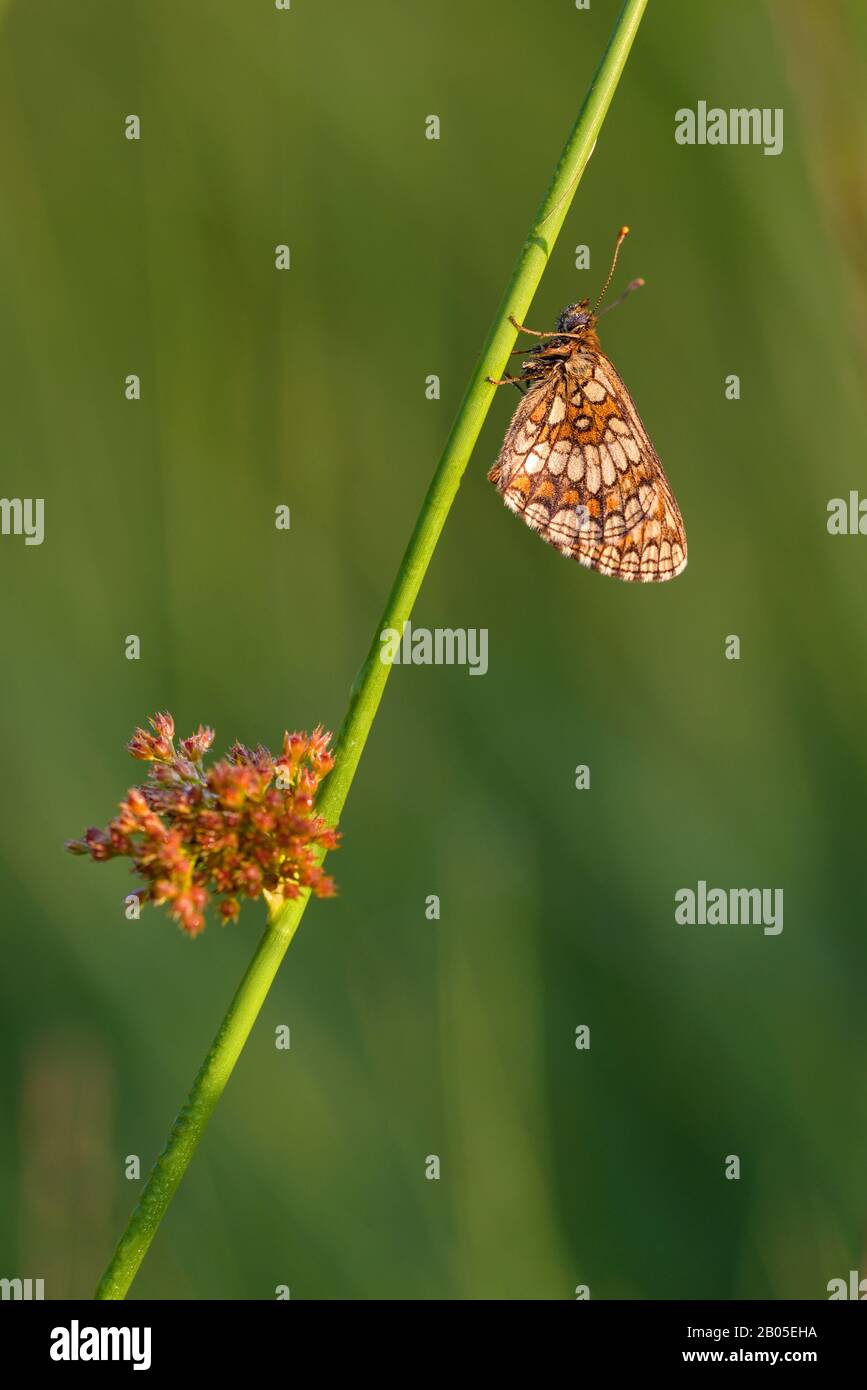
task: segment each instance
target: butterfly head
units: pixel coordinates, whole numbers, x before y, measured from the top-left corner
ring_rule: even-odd
[[[563,333],[579,333],[593,328],[597,318],[589,306],[589,300],[585,299],[577,303],[566,307],[560,315],[557,325],[557,331]]]

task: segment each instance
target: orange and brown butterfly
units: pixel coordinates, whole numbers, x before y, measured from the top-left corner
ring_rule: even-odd
[[[521,376],[508,376],[493,384],[531,382],[508,428],[499,457],[488,475],[510,509],[552,546],[598,572],[631,581],[664,581],[679,575],[687,564],[687,543],[682,517],[664,470],[624,383],[601,348],[596,330],[598,306],[611,280],[627,227],[619,231],[609,276],[593,310],[586,299],[564,309],[554,333],[538,333],[512,321],[517,328],[542,340],[526,355]],[[644,283],[634,280],[624,294]]]

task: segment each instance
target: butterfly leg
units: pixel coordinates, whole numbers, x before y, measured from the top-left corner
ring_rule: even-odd
[[[495,379],[489,376],[485,378],[487,382],[496,386],[512,384],[517,384],[522,381],[535,379],[528,375],[518,376],[508,375],[500,379]]]
[[[550,333],[537,331],[529,328],[519,323],[513,315],[509,315],[509,321],[516,330],[523,333],[540,338],[552,337],[557,335]]]
[[[541,339],[566,338],[580,339],[583,335],[581,333],[561,331],[547,332],[542,332],[531,329],[519,323],[514,316],[509,315],[509,321],[518,331]]]

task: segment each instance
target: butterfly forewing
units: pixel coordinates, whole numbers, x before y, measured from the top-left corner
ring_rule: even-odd
[[[677,576],[687,565],[687,545],[682,517],[661,464],[626,387],[590,331],[583,342],[529,354],[525,367],[536,380],[518,406],[490,476],[508,506],[547,542],[584,565],[625,580],[662,581]]]

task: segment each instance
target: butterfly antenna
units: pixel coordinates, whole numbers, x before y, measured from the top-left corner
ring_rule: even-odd
[[[619,305],[629,294],[635,290],[644,286],[645,282],[642,277],[638,277],[630,282],[629,284],[617,298],[617,299],[605,307],[601,312],[600,317]]]
[[[610,269],[608,275],[601,292],[594,306],[593,312],[595,312],[602,300],[607,290],[615,271],[620,249],[626,237],[629,233],[629,227],[624,225],[620,229],[618,233]]]

